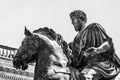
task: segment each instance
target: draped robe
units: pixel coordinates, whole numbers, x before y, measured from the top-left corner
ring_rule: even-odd
[[[106,33],[102,26],[97,23],[93,23],[89,25],[84,29],[85,30],[80,31],[74,39],[74,40],[71,45],[72,49],[73,52],[71,53],[73,54],[72,63],[71,65],[75,68],[80,70],[81,69],[87,68],[91,68],[95,70],[99,73],[104,77],[106,78],[110,78],[116,76],[120,71],[120,61],[118,57],[115,53],[114,46],[112,40]],[[102,53],[98,54],[94,55],[96,56],[90,57],[84,57],[83,55],[84,51],[91,47],[98,47],[103,43],[106,41],[108,41],[110,46],[109,50],[106,51]]]

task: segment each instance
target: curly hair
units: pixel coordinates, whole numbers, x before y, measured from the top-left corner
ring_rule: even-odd
[[[87,22],[87,18],[86,13],[80,10],[74,10],[74,11],[70,13],[70,18],[75,17],[79,18],[84,21]]]

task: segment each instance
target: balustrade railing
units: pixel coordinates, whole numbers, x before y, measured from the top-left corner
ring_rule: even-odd
[[[12,59],[15,54],[16,54],[17,50],[17,48],[7,47],[9,46],[0,45],[0,57],[11,59]]]

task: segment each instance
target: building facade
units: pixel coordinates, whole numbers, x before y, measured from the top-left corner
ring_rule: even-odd
[[[15,54],[17,50],[17,48],[7,47],[9,46],[0,45],[0,80],[33,80],[34,74],[34,64],[30,64],[27,70],[24,71],[20,69],[15,69],[13,66],[13,62],[12,64],[13,57]]]

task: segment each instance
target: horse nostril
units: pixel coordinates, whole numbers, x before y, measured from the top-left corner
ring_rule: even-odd
[[[17,58],[14,58],[13,61],[13,67],[16,67],[14,68],[19,69],[21,65],[21,60]]]
[[[22,67],[22,70],[26,70],[28,67],[27,63],[26,65],[25,63]]]

